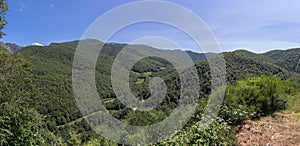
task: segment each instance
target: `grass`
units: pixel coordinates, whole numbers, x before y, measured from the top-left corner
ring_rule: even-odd
[[[297,112],[296,113],[300,112],[300,91],[299,93],[293,96],[289,96],[288,98],[287,105],[287,111],[293,112]]]

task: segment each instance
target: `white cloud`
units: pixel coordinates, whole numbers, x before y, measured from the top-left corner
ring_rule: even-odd
[[[43,46],[45,45],[35,42],[31,44],[34,46]]]
[[[299,39],[300,35],[300,28],[299,30],[300,20],[299,10],[300,0],[289,0],[285,1],[275,0],[264,0],[260,1],[244,0],[242,1],[234,0],[229,3],[225,0],[212,0],[210,1],[200,1],[192,6],[192,9],[203,18],[211,29],[219,42],[222,50],[226,51],[230,51],[236,48],[245,48],[248,50],[256,52],[265,52],[274,49],[281,49],[299,47],[300,43]]]
[[[50,7],[55,8],[55,5],[54,4],[50,4]]]

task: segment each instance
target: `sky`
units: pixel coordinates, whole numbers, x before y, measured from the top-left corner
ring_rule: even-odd
[[[213,33],[219,44],[221,51],[231,51],[239,49],[244,49],[258,53],[266,52],[270,50],[300,47],[300,1],[298,0],[235,0],[183,0],[169,0],[169,2],[173,2],[186,8],[197,14],[207,25]],[[129,0],[89,0],[85,1],[81,0],[9,0],[9,11],[6,16],[9,23],[3,31],[7,34],[0,41],[14,43],[24,46],[33,44],[38,45],[48,45],[53,42],[61,42],[81,39],[82,35],[86,30],[95,20],[108,11],[123,4],[135,1]],[[187,36],[177,29],[166,25],[148,22],[139,24],[131,25],[121,30],[109,40],[110,42],[125,43],[131,42],[141,37],[152,36],[160,36],[171,40],[179,44],[186,50],[201,52],[194,42]],[[158,45],[157,47],[164,47]]]

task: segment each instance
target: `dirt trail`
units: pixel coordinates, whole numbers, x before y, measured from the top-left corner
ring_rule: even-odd
[[[244,125],[236,127],[236,137],[238,141],[239,144],[243,146],[253,145],[266,146],[300,146],[300,113],[294,113],[286,114],[280,113],[276,113],[272,116],[264,117],[256,121],[249,121],[251,120],[246,121]]]

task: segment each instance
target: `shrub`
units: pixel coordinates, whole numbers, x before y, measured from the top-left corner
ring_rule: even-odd
[[[199,130],[200,123],[196,123],[190,126],[185,129],[178,132],[169,139],[158,144],[159,145],[207,145],[205,146],[212,145],[219,145],[223,146],[228,145],[237,145],[234,135],[234,132],[231,126],[221,118],[217,118],[217,119],[213,121],[210,125],[208,129],[204,130]]]
[[[261,77],[250,78],[243,80],[237,82],[236,85],[229,85],[226,92],[225,99],[223,106],[220,112],[220,116],[224,118],[227,121],[232,124],[238,124],[247,119],[251,119],[252,118],[266,115],[271,114],[276,111],[281,110],[286,108],[286,104],[287,98],[293,92],[293,87],[290,86],[292,82],[288,81],[284,81],[277,77],[273,76],[259,76]]]

